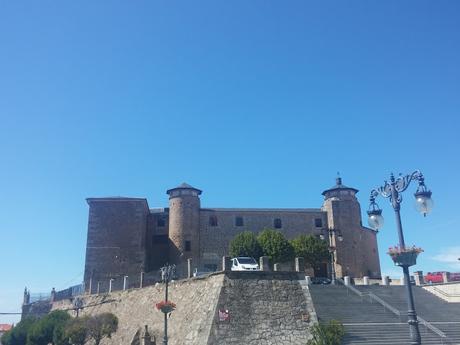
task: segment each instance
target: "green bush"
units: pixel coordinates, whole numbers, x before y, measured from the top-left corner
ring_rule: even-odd
[[[75,318],[68,321],[64,330],[64,335],[66,339],[68,339],[70,344],[75,345],[84,345],[88,337],[88,333],[87,328],[88,317],[78,317],[80,318]]]
[[[328,324],[316,324],[311,328],[311,332],[313,337],[312,339],[308,341],[307,345],[340,345],[343,337],[345,333],[344,327],[341,322],[335,320],[331,320]]]
[[[230,243],[229,253],[233,257],[244,256],[253,257],[257,260],[262,254],[262,250],[260,245],[257,240],[257,236],[252,232],[246,231],[240,233],[236,235]]]
[[[31,328],[37,320],[32,317],[27,317],[19,322],[13,329],[7,332],[2,336],[1,341],[2,345],[25,345],[27,341],[27,336]]]
[[[63,333],[62,330],[66,323],[70,318],[70,315],[64,311],[59,310],[51,312],[44,317],[38,320],[33,324],[28,333],[27,340],[27,345],[47,345],[51,343],[55,345],[63,345],[68,344],[59,335]]]
[[[292,260],[294,256],[294,252],[293,248],[291,244],[284,236],[281,232],[271,229],[265,229],[258,235],[257,240],[261,247],[263,255],[269,257],[272,263],[280,263]]]
[[[101,340],[106,337],[111,338],[112,333],[116,332],[118,325],[118,318],[114,314],[110,313],[104,313],[88,318],[87,323],[86,321],[86,326],[89,338],[94,340],[95,345],[99,345]]]
[[[305,264],[311,267],[316,267],[321,263],[328,260],[329,256],[328,246],[326,242],[312,235],[300,235],[291,241],[296,257],[303,257],[305,261]]]

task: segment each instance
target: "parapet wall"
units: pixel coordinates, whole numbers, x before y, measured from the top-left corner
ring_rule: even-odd
[[[309,327],[317,320],[308,290],[298,279],[298,274],[285,272],[222,272],[203,278],[195,278],[170,283],[169,297],[177,306],[168,319],[169,345],[192,345],[281,344],[299,344],[305,345],[310,336]],[[156,337],[157,344],[162,344],[164,321],[163,314],[155,309],[154,304],[164,299],[164,284],[139,289],[134,289],[99,295],[87,295],[83,297],[84,308],[79,315],[92,315],[104,312],[114,313],[119,318],[119,330],[109,339],[100,345],[131,345],[136,332],[144,325],[148,325],[150,333]],[[53,303],[52,310],[63,309],[74,315],[71,299]]]
[[[424,289],[441,298],[448,302],[455,303],[460,303],[460,282],[456,282],[454,283],[433,284],[431,285],[424,285],[423,288]]]

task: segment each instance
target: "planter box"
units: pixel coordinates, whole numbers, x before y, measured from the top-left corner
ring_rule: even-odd
[[[391,257],[395,264],[395,265],[400,266],[405,266],[409,267],[414,265],[416,264],[416,260],[419,253],[417,252],[402,252],[400,253],[390,254]]]

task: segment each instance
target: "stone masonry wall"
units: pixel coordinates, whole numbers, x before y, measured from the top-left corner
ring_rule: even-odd
[[[200,246],[201,266],[206,265],[219,264],[222,257],[228,255],[229,245],[232,239],[239,233],[245,231],[259,232],[266,228],[274,229],[274,219],[279,218],[282,222],[282,227],[279,229],[289,240],[301,234],[311,234],[316,235],[320,234],[321,230],[327,228],[327,214],[318,209],[288,210],[279,210],[275,209],[267,210],[252,210],[248,209],[244,210],[206,209],[201,209],[200,214]],[[218,222],[216,226],[210,226],[209,221],[210,216],[215,216]],[[237,217],[243,217],[243,226],[236,226],[235,221]],[[321,227],[315,226],[315,219],[319,218],[323,222]]]
[[[300,344],[305,345],[310,335],[309,328],[317,319],[307,288],[302,285],[296,273],[278,272],[228,272],[214,274],[204,278],[195,278],[171,283],[169,291],[169,299],[178,305],[168,320],[169,345],[241,345]],[[104,312],[113,312],[119,319],[119,329],[111,338],[103,341],[102,345],[130,345],[137,331],[144,325],[148,325],[150,333],[156,336],[157,344],[161,344],[163,336],[163,314],[154,308],[154,304],[164,298],[164,285],[158,285],[145,288],[122,291],[101,295],[86,295],[83,299],[85,308],[79,313],[83,315],[92,315]],[[54,302],[52,309],[70,310],[73,304],[70,300]],[[219,310],[228,310],[230,318],[226,321],[219,321]]]
[[[202,345],[207,343],[212,321],[212,317],[219,297],[224,277],[222,273],[205,278],[198,278],[170,283],[168,299],[177,304],[177,308],[168,320],[169,345]],[[150,334],[156,336],[157,344],[162,344],[164,315],[153,306],[158,302],[164,299],[164,284],[156,286],[115,292],[110,294],[85,296],[84,301],[85,308],[81,311],[79,315],[93,315],[105,312],[115,313],[119,320],[119,327],[117,332],[109,339],[104,340],[100,345],[130,345],[138,329],[148,324]],[[53,303],[53,309],[67,309],[72,308],[72,303],[68,300]],[[69,312],[74,316],[74,311]]]
[[[309,329],[316,320],[316,316],[309,295],[308,289],[302,288],[298,274],[283,272],[266,273],[262,272],[231,272],[225,278],[214,317],[208,345],[239,345],[243,344],[252,345],[305,345],[310,337]],[[218,314],[219,310],[227,310],[230,318],[226,321],[219,321]]]

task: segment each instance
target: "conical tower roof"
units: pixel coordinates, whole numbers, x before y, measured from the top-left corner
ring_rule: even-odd
[[[350,190],[355,192],[356,194],[359,190],[356,189],[342,184],[342,178],[338,176],[336,179],[336,184],[332,187],[322,192],[322,195],[325,195],[329,193],[330,192],[340,190]]]
[[[194,187],[187,183],[183,182],[178,186],[174,188],[167,190],[167,194],[170,194],[171,191],[182,189],[187,189],[194,190],[198,192],[198,196],[199,195],[203,192],[201,190]]]

